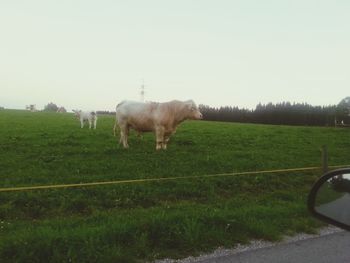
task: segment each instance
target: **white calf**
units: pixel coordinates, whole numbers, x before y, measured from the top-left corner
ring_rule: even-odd
[[[84,126],[84,121],[88,121],[89,125],[90,130],[93,122],[94,129],[96,129],[97,120],[97,116],[96,112],[92,111],[90,112],[86,112],[79,110],[73,110],[73,113],[74,111],[76,117],[79,119],[81,124],[81,128],[85,127]]]

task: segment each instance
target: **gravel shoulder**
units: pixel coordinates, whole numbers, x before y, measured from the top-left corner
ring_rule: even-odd
[[[243,244],[238,244],[235,248],[231,249],[227,249],[219,248],[209,254],[204,254],[197,257],[190,257],[183,259],[178,260],[170,259],[164,259],[155,261],[154,263],[193,263],[211,260],[215,261],[215,259],[221,257],[234,255],[243,252],[251,251],[263,248],[267,248],[281,245],[309,239],[315,238],[345,231],[341,229],[333,226],[329,226],[319,230],[318,234],[308,234],[302,233],[292,236],[287,236],[282,240],[278,242],[272,242],[261,240],[254,240],[247,244],[241,245]]]

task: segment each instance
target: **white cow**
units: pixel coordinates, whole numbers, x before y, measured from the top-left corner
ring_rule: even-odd
[[[129,129],[131,128],[139,133],[146,132],[155,132],[156,136],[156,149],[166,149],[170,137],[176,130],[176,128],[179,124],[187,119],[202,119],[202,115],[193,100],[183,101],[174,100],[172,101],[163,103],[147,102],[147,103],[132,101],[124,101],[116,106],[116,122],[120,129],[120,143],[123,143],[124,148],[128,148],[128,139]]]
[[[73,110],[73,113],[74,111],[76,117],[80,120],[81,126],[82,129],[84,126],[84,121],[88,121],[89,125],[90,130],[93,122],[94,129],[96,129],[97,120],[97,116],[96,112],[92,111],[84,112],[86,111],[77,110]]]

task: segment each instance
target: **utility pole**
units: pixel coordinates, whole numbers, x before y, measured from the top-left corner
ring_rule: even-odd
[[[144,99],[145,93],[145,89],[144,80],[142,80],[141,88],[140,97],[141,102],[144,102],[145,98]]]

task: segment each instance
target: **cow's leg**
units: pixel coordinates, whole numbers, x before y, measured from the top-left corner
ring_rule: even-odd
[[[125,132],[124,130],[123,143],[124,148],[129,148],[128,142],[129,128],[130,127],[126,127]]]
[[[94,129],[96,129],[97,122],[97,118],[94,118]]]
[[[89,129],[91,129],[92,121],[89,117],[88,121],[89,125]]]
[[[124,125],[120,127],[121,132],[121,136],[120,140],[123,144],[124,148],[128,148],[129,147],[128,142],[129,127],[126,125]]]
[[[173,133],[166,133],[164,137],[164,141],[162,147],[162,149],[167,149],[167,145],[169,141],[170,137],[172,134]]]
[[[82,129],[84,127],[84,123],[83,119],[80,119],[81,127]]]
[[[162,149],[167,149],[167,144],[169,140],[169,136],[171,135],[166,135],[164,138],[164,143],[163,141]]]
[[[159,150],[163,148],[164,138],[164,127],[157,127],[156,130],[156,150]]]

